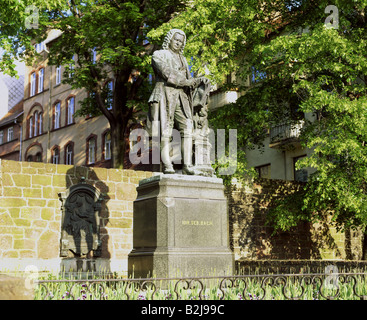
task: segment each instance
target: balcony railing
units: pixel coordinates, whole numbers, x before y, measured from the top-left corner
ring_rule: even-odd
[[[289,144],[293,144],[298,141],[301,133],[301,131],[304,126],[305,122],[301,120],[296,123],[285,123],[281,124],[271,127],[270,132],[270,148],[279,148],[285,145]]]

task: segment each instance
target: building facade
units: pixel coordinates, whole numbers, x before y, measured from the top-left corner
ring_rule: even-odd
[[[22,136],[23,109],[23,101],[21,101],[13,107],[9,111],[6,115],[1,118],[0,123],[0,159],[9,160],[13,160],[17,161],[21,160]]]
[[[111,167],[111,146],[108,120],[104,117],[75,117],[75,113],[78,109],[81,101],[85,99],[88,93],[83,89],[71,89],[70,85],[62,83],[64,71],[64,66],[52,66],[47,63],[47,44],[59,36],[58,32],[51,32],[43,44],[36,46],[42,57],[34,66],[26,66],[24,96],[23,141],[22,161],[28,161],[85,166]]]

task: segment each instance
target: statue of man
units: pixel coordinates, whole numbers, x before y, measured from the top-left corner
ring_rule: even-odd
[[[163,163],[163,171],[166,175],[175,173],[171,159],[169,146],[173,128],[177,129],[180,133],[181,139],[181,154],[183,161],[182,173],[191,175],[196,174],[192,163],[193,151],[193,90],[201,84],[203,78],[193,78],[190,73],[186,59],[183,55],[183,51],[186,41],[186,36],[184,32],[178,29],[172,29],[167,33],[161,50],[154,51],[152,58],[152,64],[156,78],[156,85],[148,101],[150,106],[147,122],[148,128],[152,128],[154,122],[159,123],[160,127],[161,158]]]

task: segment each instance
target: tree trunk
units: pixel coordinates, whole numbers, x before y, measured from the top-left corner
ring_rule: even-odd
[[[127,144],[126,140],[125,135],[126,128],[124,127],[122,123],[117,121],[114,125],[110,124],[111,132],[112,154],[112,166],[113,168],[122,169],[125,167],[124,164],[125,157],[127,148]]]

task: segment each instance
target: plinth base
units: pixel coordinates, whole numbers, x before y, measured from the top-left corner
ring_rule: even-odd
[[[234,271],[234,261],[233,254],[229,247],[228,216],[227,206],[222,179],[217,178],[182,175],[165,175],[161,174],[141,181],[137,189],[138,195],[134,203],[133,238],[133,249],[129,255],[128,264],[129,277],[138,278],[154,277],[159,278],[218,276],[232,275]]]

